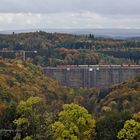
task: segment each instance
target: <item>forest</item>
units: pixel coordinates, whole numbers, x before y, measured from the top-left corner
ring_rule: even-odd
[[[38,65],[45,66],[69,65],[82,65],[86,64],[90,65],[99,64],[124,64],[122,63],[129,64],[140,64],[139,59],[140,61],[140,52],[139,45],[140,47],[140,42],[138,38],[132,38],[124,40],[120,40],[108,38],[103,38],[95,37],[91,34],[87,35],[74,35],[68,34],[52,33],[48,33],[41,31],[37,32],[25,33],[6,35],[0,35],[0,54],[1,58],[20,59],[21,61],[22,57],[22,53],[21,50],[26,51],[26,61],[31,62]],[[35,50],[38,53],[34,53]],[[14,52],[9,52],[11,51],[16,51]],[[9,51],[8,53],[5,51]]]
[[[126,139],[130,140],[133,139],[139,140],[140,136],[140,103],[140,75],[138,75],[132,79],[124,83],[109,89],[100,90],[98,89],[75,89],[67,88],[62,86],[56,81],[49,78],[44,75],[42,70],[40,66],[36,66],[30,63],[25,62],[21,61],[9,60],[6,61],[1,61],[0,64],[0,126],[1,129],[0,134],[2,140],[8,140],[12,139],[17,140],[53,140],[57,139],[64,140],[62,139],[74,140],[72,139],[79,140],[89,139],[98,140],[111,140]],[[126,133],[130,133],[130,135],[126,135]]]
[[[92,89],[85,88],[73,89],[68,87],[64,87],[54,80],[43,74],[42,66],[70,65],[72,64],[76,65],[81,64],[121,64],[139,64],[139,41],[134,39],[123,40],[119,40],[100,38],[95,38],[94,35],[81,36],[53,33],[47,33],[40,31],[41,32],[6,35],[0,35],[0,44],[1,54],[0,67],[0,140],[140,140],[140,74],[125,82],[110,88],[101,89],[91,88]],[[27,51],[37,51],[37,54],[30,52],[26,54],[26,61],[22,60],[22,50]],[[11,51],[14,50],[20,50],[15,53]],[[126,51],[125,55],[122,54]]]

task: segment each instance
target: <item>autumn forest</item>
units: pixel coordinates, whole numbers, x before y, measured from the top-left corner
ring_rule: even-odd
[[[140,42],[139,38],[117,39],[110,38],[96,37],[92,34],[86,35],[77,35],[57,33],[48,33],[41,31],[36,32],[24,33],[6,35],[0,35],[0,140],[140,140],[140,73],[129,80],[109,88],[100,89],[96,88],[76,88],[64,87],[57,81],[48,77],[43,71],[43,67],[49,66],[70,65],[106,65],[117,64],[121,65],[125,64],[130,65],[140,65]],[[23,52],[27,52],[24,57]]]

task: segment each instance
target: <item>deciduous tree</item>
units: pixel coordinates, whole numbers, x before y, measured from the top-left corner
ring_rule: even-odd
[[[123,140],[140,140],[140,123],[135,121],[136,120],[134,120],[130,119],[132,120],[127,120],[124,125],[124,128],[120,130],[120,132],[118,134],[118,139]]]
[[[54,139],[59,140],[67,139],[68,140],[90,140],[93,135],[94,137],[95,133],[95,121],[85,108],[78,105],[71,103],[73,104],[65,104],[63,107],[63,111],[60,112],[59,116],[59,120],[52,125],[52,127],[54,131]]]

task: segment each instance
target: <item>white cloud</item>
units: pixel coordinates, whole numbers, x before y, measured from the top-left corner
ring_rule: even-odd
[[[140,10],[139,6],[140,4],[140,0],[0,0],[0,30],[13,29],[39,28],[65,28],[69,27],[74,28],[140,28]]]
[[[38,13],[0,13],[0,30],[20,29],[45,28],[140,28],[140,16],[133,16],[119,15],[115,16],[115,15],[110,16],[106,15],[108,16],[103,15],[88,11],[84,11],[82,12],[75,12],[55,13],[50,13],[46,14]]]

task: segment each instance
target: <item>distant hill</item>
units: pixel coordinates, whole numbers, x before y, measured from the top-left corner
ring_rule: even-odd
[[[65,33],[49,33],[41,31],[35,31],[37,32],[20,33],[16,33],[0,35],[0,51],[6,50],[10,50],[18,51],[22,50],[27,51],[32,51],[26,53],[26,60],[35,64],[43,66],[47,66],[68,65],[84,65],[105,64],[129,64],[139,64],[140,62],[140,46],[140,41],[136,41],[131,39],[116,39],[100,37],[95,37],[94,34],[82,35],[76,35]],[[0,56],[6,58],[18,59],[22,60],[22,54],[20,53],[8,53],[0,52]],[[37,51],[37,54],[32,52]]]
[[[75,28],[76,29],[72,28],[63,28],[65,29],[61,28],[60,29],[58,28],[40,28],[36,29],[30,29],[18,30],[14,30],[0,31],[1,34],[12,34],[13,32],[18,33],[34,32],[37,31],[43,31],[51,33],[64,33],[71,34],[82,35],[93,34],[97,37],[103,37],[121,39],[136,37],[140,37],[140,29],[99,29],[85,28],[81,29]]]

